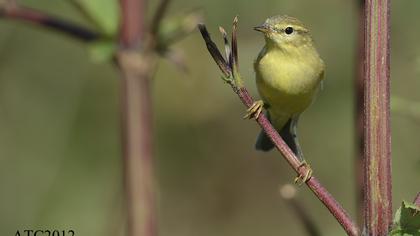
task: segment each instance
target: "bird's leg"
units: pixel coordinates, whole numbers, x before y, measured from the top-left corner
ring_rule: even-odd
[[[258,119],[258,118],[261,113],[264,106],[264,102],[261,100],[257,100],[259,101],[256,101],[250,106],[245,115],[243,118],[246,119],[251,119],[253,118]]]
[[[299,168],[305,167],[306,171],[307,170],[305,174],[304,175],[300,174],[295,178],[294,182],[300,186],[301,185],[307,182],[312,176],[313,171],[310,166],[310,165],[305,162],[307,161],[302,161],[298,168],[299,171],[301,169]]]

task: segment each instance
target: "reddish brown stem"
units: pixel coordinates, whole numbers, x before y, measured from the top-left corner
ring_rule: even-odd
[[[13,19],[31,23],[37,25],[43,26],[68,35],[74,38],[84,41],[93,41],[99,39],[104,36],[100,34],[84,27],[80,26],[59,18],[47,14],[37,10],[25,7],[13,6],[8,6],[0,9],[0,17],[8,19]]]
[[[117,58],[122,74],[121,98],[122,102],[122,120],[124,167],[124,174],[126,193],[126,202],[128,217],[128,236],[157,236],[157,221],[155,201],[155,190],[152,145],[152,120],[151,116],[152,112],[150,80],[153,73],[156,62],[154,55],[150,50],[145,49],[141,54],[137,52],[141,42],[144,45],[144,0],[121,0],[122,22],[120,36],[121,49]]]
[[[132,74],[130,69],[124,67],[127,65],[121,65],[123,76],[121,89],[122,103],[122,119],[124,168],[126,195],[126,201],[128,217],[128,235],[133,236],[141,235],[144,236],[153,236],[157,235],[157,224],[155,202],[154,176],[152,148],[152,133],[150,77],[146,75],[140,76],[137,74]],[[124,63],[124,59],[120,59],[120,63]]]
[[[392,224],[391,168],[391,138],[389,116],[390,111],[389,96],[389,84],[390,80],[389,67],[390,58],[389,49],[389,0],[367,0],[365,4],[365,30],[364,59],[365,63],[364,70],[364,163],[365,170],[364,179],[365,186],[364,197],[364,231],[368,235],[387,235]]]
[[[120,0],[120,3],[122,14],[121,13],[122,19],[120,37],[121,44],[125,47],[134,48],[138,47],[140,42],[141,38],[144,37],[145,19],[143,19],[145,7],[145,1],[141,0]]]

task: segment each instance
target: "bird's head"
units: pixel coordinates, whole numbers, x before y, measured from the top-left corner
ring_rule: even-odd
[[[254,27],[254,29],[264,34],[267,44],[271,46],[283,48],[292,47],[298,47],[313,42],[309,31],[302,22],[295,18],[287,16],[274,16],[269,18],[262,24],[260,26]]]

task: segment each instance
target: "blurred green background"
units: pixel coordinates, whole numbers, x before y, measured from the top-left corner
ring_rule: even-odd
[[[23,23],[0,19],[0,235],[15,235],[16,230],[33,229],[74,229],[77,235],[124,235],[125,225],[122,191],[122,171],[119,132],[119,74],[111,64],[91,62],[86,45],[62,35]],[[252,148],[259,129],[256,123],[240,119],[246,110],[227,86],[220,81],[218,69],[208,55],[198,31],[173,47],[184,52],[189,71],[185,75],[165,60],[161,61],[154,80],[154,113],[156,172],[159,196],[159,231],[162,236],[266,235],[306,235],[293,212],[278,194],[279,186],[292,181],[295,176],[278,152],[258,153]],[[249,89],[256,96],[252,63],[263,44],[263,38],[251,29],[271,15],[286,14],[298,17],[310,27],[319,50],[327,65],[327,75],[323,90],[316,102],[302,117],[299,129],[302,145],[307,158],[321,181],[355,218],[354,135],[354,103],[353,86],[357,24],[357,15],[354,1],[321,0],[315,1],[294,0],[222,1],[174,0],[169,12],[172,16],[192,8],[201,7],[205,21],[214,38],[221,42],[217,29],[219,25],[230,26],[233,16],[238,14],[240,18],[239,40],[240,68]],[[392,1],[392,30],[391,34],[392,62],[392,96],[420,102],[420,31],[415,26],[420,20],[420,2],[415,0]],[[420,118],[400,112],[392,112],[393,191],[395,211],[402,199],[411,200],[419,190],[420,168],[420,148],[419,141]],[[298,196],[321,227],[323,235],[345,235],[333,218],[307,188],[301,187]],[[22,3],[88,26],[81,14],[66,1],[48,0],[27,0]],[[150,2],[148,16],[152,11],[156,2]]]

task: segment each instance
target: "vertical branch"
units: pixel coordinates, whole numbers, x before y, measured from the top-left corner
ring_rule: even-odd
[[[121,49],[117,58],[122,74],[121,82],[122,132],[124,163],[124,177],[126,193],[126,198],[128,229],[128,236],[153,236],[157,235],[157,227],[155,199],[154,174],[152,148],[152,120],[151,116],[152,112],[151,102],[150,78],[153,73],[155,65],[155,55],[146,49],[142,52],[138,52],[140,43],[144,43],[144,32],[145,22],[144,16],[145,0],[120,0],[122,15],[122,22],[120,36]]]
[[[363,109],[364,89],[363,85],[364,69],[363,70],[364,62],[364,6],[365,0],[356,0],[356,12],[358,19],[358,28],[355,63],[355,67],[356,72],[354,81],[355,97],[355,160],[354,169],[355,167],[356,199],[356,204],[357,220],[359,225],[363,224],[362,223],[363,217],[363,181],[364,177],[363,158],[363,146],[364,142],[363,129]]]
[[[364,198],[364,231],[368,235],[387,235],[392,222],[391,171],[390,167],[391,163],[390,126],[389,118],[390,114],[389,93],[389,79],[390,81],[389,66],[389,0],[367,0],[365,4],[365,42],[364,93],[364,109],[365,113],[364,118],[364,164],[365,170],[364,181],[365,185]]]
[[[145,26],[144,11],[146,6],[144,0],[120,0],[120,4],[122,15],[121,13],[122,18],[120,36],[121,45],[127,48],[137,47],[140,41],[143,36]]]
[[[145,75],[141,76],[130,72],[130,68],[125,68],[121,64],[123,78],[121,87],[122,105],[122,121],[125,185],[126,191],[126,202],[128,217],[128,236],[156,236],[156,220],[155,197],[154,179],[152,149],[152,133],[150,81],[149,76]],[[126,63],[124,58],[119,60],[123,63]]]

